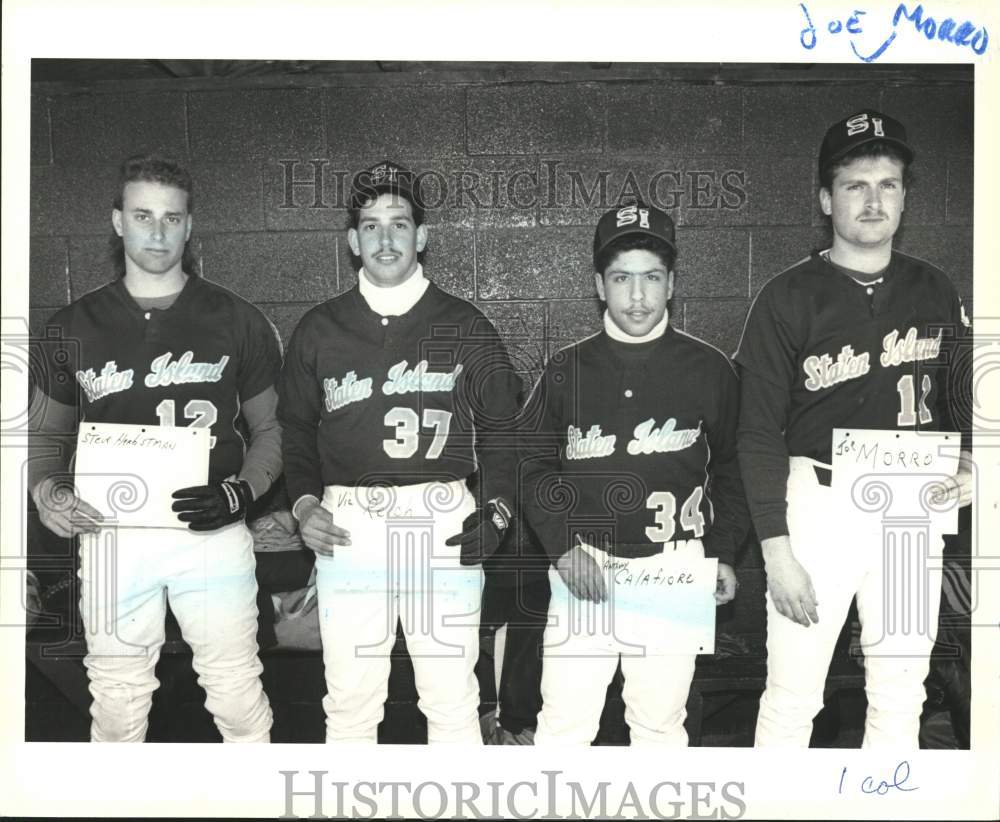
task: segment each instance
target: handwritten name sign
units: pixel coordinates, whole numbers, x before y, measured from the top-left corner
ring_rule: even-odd
[[[714,652],[716,605],[714,597],[718,560],[668,552],[657,556],[638,559],[610,556],[584,545],[603,573],[607,599],[599,604],[575,598],[558,578],[556,570],[551,571],[553,606],[558,620],[555,631],[548,633],[546,653],[562,654],[564,643],[559,637],[571,638],[571,634],[593,634],[592,644],[612,652],[636,656],[652,656],[709,654]],[[566,653],[577,653],[569,643]]]
[[[878,528],[885,523],[906,518],[933,523],[943,533],[953,532],[957,522],[958,501],[943,501],[944,483],[958,471],[960,436],[953,432],[923,432],[888,430],[834,429],[832,443],[833,491],[844,516],[867,527]]]
[[[160,527],[185,528],[171,509],[173,492],[179,488],[205,484],[208,479],[210,432],[205,428],[98,423],[84,422],[79,428],[75,461],[75,480],[79,496],[102,512],[106,520],[128,527]]]

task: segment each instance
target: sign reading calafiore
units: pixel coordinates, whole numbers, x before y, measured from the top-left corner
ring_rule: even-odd
[[[693,540],[676,551],[669,542],[665,551],[646,557],[605,556],[584,543],[582,548],[596,560],[603,576],[605,599],[599,603],[577,598],[562,584],[556,571],[550,568],[550,578],[557,622],[546,634],[546,653],[560,656],[564,637],[582,632],[592,636],[594,653],[609,652],[635,656],[657,656],[711,654],[715,649],[717,559],[703,557]],[[604,625],[607,630],[594,633],[597,625]]]
[[[75,481],[78,495],[101,512],[106,520],[121,526],[186,528],[171,509],[173,492],[179,488],[206,484],[208,477],[210,434],[209,429],[192,427],[154,426],[83,422],[79,428],[75,461]]]

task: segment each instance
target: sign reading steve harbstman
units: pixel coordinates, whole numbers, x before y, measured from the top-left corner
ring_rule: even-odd
[[[84,422],[79,428],[75,461],[75,481],[78,495],[100,511],[106,520],[121,526],[186,528],[171,509],[173,492],[179,488],[206,484],[208,478],[209,458],[209,429],[192,427],[156,426]]]

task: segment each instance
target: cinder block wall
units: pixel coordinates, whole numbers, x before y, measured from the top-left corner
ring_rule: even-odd
[[[527,379],[538,373],[546,353],[599,327],[589,256],[594,220],[621,195],[653,188],[680,226],[677,292],[671,321],[732,353],[748,304],[764,281],[826,241],[828,231],[815,199],[817,148],[827,124],[863,106],[875,106],[906,123],[918,154],[899,247],[943,266],[968,301],[972,296],[972,73],[857,66],[825,68],[817,79],[805,67],[675,69],[668,66],[533,68],[522,71],[480,70],[325,75],[292,79],[137,81],[108,84],[34,84],[31,117],[31,193],[30,306],[35,330],[57,308],[109,279],[106,251],[115,168],[124,155],[145,149],[162,151],[190,163],[196,180],[195,233],[206,275],[253,300],[272,318],[286,339],[306,308],[349,287],[357,279],[346,241],[345,183],[356,170],[388,155],[425,173],[431,231],[425,264],[429,277],[476,302],[498,323]]]

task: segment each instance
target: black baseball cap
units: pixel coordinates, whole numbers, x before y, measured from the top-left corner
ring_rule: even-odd
[[[361,209],[371,200],[383,193],[393,193],[406,199],[415,212],[422,211],[422,203],[419,197],[419,186],[413,172],[389,160],[384,160],[369,168],[358,172],[353,179],[350,196],[350,208]]]
[[[676,253],[675,226],[669,215],[660,209],[638,202],[618,207],[607,212],[600,218],[595,232],[593,248],[593,257],[595,269],[599,255],[614,241],[621,237],[631,235],[644,235],[653,237],[665,243]]]
[[[895,145],[903,154],[907,164],[913,161],[916,154],[908,142],[905,127],[897,120],[873,110],[867,109],[856,113],[836,123],[828,129],[822,143],[819,156],[819,168],[821,173],[833,163],[863,144],[878,140]]]

